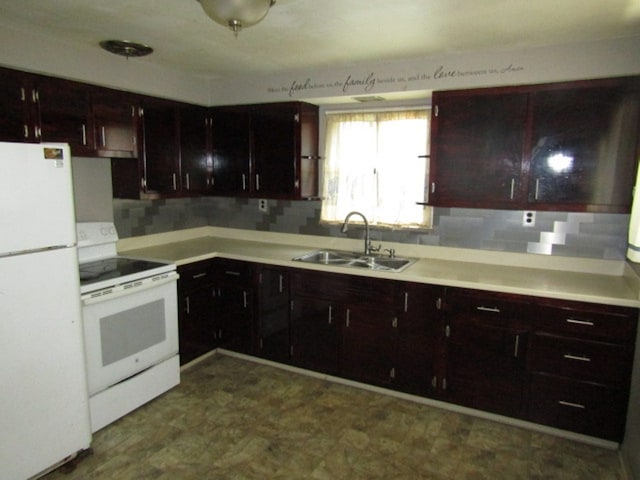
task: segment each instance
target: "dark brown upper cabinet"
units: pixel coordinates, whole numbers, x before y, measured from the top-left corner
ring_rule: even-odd
[[[96,154],[100,156],[122,158],[138,158],[138,137],[137,133],[140,103],[139,96],[115,90],[96,88],[91,91],[93,127],[93,136],[95,143]]]
[[[213,193],[220,195],[235,195],[271,198],[302,199],[316,198],[318,194],[318,112],[317,106],[299,102],[285,102],[279,103],[213,108],[212,148],[214,184]]]
[[[211,191],[212,163],[210,150],[211,142],[211,117],[209,108],[195,105],[182,104],[178,109],[179,117],[180,161],[182,195],[206,194]]]
[[[436,206],[458,207],[608,212],[626,212],[630,210],[637,160],[640,102],[640,77],[623,78],[528,86],[435,92],[433,96],[431,154],[430,204]]]
[[[94,150],[94,139],[91,124],[91,106],[90,87],[85,84],[47,77],[39,77],[37,84],[37,92],[39,116],[39,139],[43,142],[64,142],[70,145],[71,152],[75,155],[91,155]]]
[[[142,159],[144,175],[142,184],[144,193],[153,196],[174,196],[180,194],[181,184],[179,153],[179,147],[178,102],[150,97],[145,97],[142,102],[142,109],[141,113],[143,142],[140,148],[139,158]]]
[[[248,194],[250,187],[250,113],[249,108],[236,106],[216,107],[212,109],[212,133],[213,193],[218,195],[229,196],[241,194]]]
[[[35,87],[35,76],[21,72],[7,69],[0,69],[0,106],[2,113],[0,117],[0,140],[12,142],[40,142],[36,135],[37,93]]]

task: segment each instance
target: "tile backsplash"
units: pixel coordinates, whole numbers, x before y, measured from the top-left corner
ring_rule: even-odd
[[[536,212],[534,226],[522,226],[523,211],[447,208],[435,208],[433,228],[427,231],[372,229],[371,237],[374,242],[381,241],[526,253],[620,260],[625,259],[629,215],[561,212]],[[338,227],[319,224],[320,201],[284,201],[268,200],[267,212],[259,211],[257,199],[214,197],[196,197],[192,198],[149,200],[113,200],[114,220],[120,237],[124,238],[208,225],[252,230],[327,236],[342,236]],[[351,228],[347,235],[360,239],[363,233],[357,228]]]

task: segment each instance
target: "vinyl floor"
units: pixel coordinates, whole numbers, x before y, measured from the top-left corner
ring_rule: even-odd
[[[381,394],[306,376],[234,357],[214,355],[182,372],[181,385],[94,434],[93,453],[76,462],[73,471],[67,465],[45,476],[45,480],[102,480],[310,479],[327,480],[348,479],[465,480],[500,479],[621,480],[625,478],[617,452],[444,410]]]

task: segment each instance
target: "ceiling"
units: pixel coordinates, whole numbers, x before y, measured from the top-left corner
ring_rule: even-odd
[[[148,44],[156,50],[151,56],[128,61],[148,62],[187,73],[221,80],[248,75],[258,76],[371,62],[398,60],[437,55],[513,49],[640,35],[640,0],[278,0],[264,20],[257,25],[243,30],[236,39],[231,31],[215,23],[207,17],[196,0],[0,0],[0,24],[21,30],[40,33],[60,40],[99,48],[98,43],[106,39],[122,39]]]

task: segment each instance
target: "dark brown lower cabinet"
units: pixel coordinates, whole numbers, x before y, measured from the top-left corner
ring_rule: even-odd
[[[242,353],[253,353],[253,329],[255,310],[255,267],[254,263],[220,258],[215,258],[212,262],[212,269],[215,280],[215,298],[214,315],[220,330],[219,337],[219,345],[224,348]]]
[[[273,266],[218,258],[180,267],[180,350],[183,363],[218,346],[306,369],[587,435],[617,442],[623,440],[639,309],[509,294]]]
[[[543,299],[537,302],[534,311],[534,331],[529,369],[532,372],[528,416],[531,421],[579,433],[619,442],[623,440],[638,316],[638,309],[576,302],[556,301]]]
[[[341,309],[331,300],[300,295],[293,295],[291,303],[291,343],[292,363],[303,368],[338,376],[339,370],[339,348],[338,325],[343,322]]]
[[[341,374],[346,377],[367,383],[384,386],[394,385],[396,374],[396,352],[398,319],[394,311],[383,308],[375,308],[375,306],[356,306],[346,307],[345,317],[342,332]]]
[[[449,401],[474,408],[519,418],[525,417],[529,374],[526,368],[526,359],[531,327],[526,304],[515,297],[467,290],[453,289],[447,293],[447,313],[445,321],[446,361],[446,371],[439,386],[443,397]]]
[[[201,261],[177,268],[180,278],[178,282],[179,326],[179,339],[180,363],[184,364],[216,348],[217,344],[218,327],[214,312],[214,280],[211,270],[211,263],[207,261]]]

